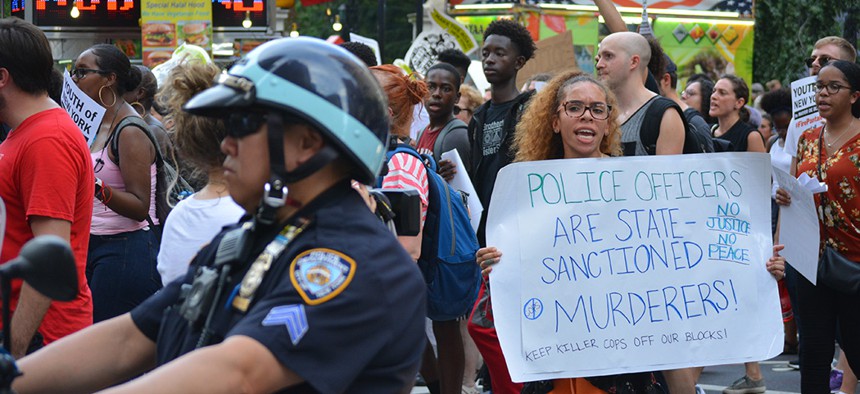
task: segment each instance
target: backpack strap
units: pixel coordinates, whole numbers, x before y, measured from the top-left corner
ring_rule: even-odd
[[[119,166],[120,165],[119,144],[119,133],[125,128],[129,126],[136,126],[142,130],[152,143],[155,150],[155,162],[157,168],[161,168],[163,164],[164,160],[158,144],[148,125],[142,118],[135,116],[129,116],[122,119],[111,134],[107,143],[110,147],[112,153],[115,159],[115,163]]]
[[[431,171],[436,172],[437,168],[436,162],[431,156],[420,154],[415,148],[408,144],[398,143],[390,146],[386,156],[386,166],[395,154],[404,153],[411,155],[419,159],[422,163],[427,171]],[[376,187],[381,188],[383,183],[384,175],[381,175],[377,177]],[[430,177],[428,173],[428,183]]]
[[[115,159],[116,165],[120,167],[119,142],[119,135],[122,130],[129,126],[136,126],[142,130],[152,143],[155,150],[155,159],[156,169],[162,169],[164,162],[159,146],[154,137],[149,127],[142,118],[135,116],[129,116],[122,119],[111,134],[107,142]],[[156,232],[157,239],[161,239],[161,229],[155,225],[150,215],[147,215],[146,220],[151,229]]]
[[[434,143],[433,151],[434,159],[441,156],[443,147],[443,141],[451,131],[458,129],[462,129],[467,130],[467,126],[461,121],[457,117],[453,118],[443,127]]]
[[[685,147],[687,144],[687,139],[691,137],[688,123],[679,105],[672,100],[659,96],[655,96],[646,111],[640,130],[640,140],[646,151],[650,155],[656,155],[656,144],[659,136],[661,123],[665,112],[670,108],[674,108],[678,113],[684,125],[685,131]]]

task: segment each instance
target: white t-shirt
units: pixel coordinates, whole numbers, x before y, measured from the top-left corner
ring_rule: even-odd
[[[783,140],[779,140],[771,146],[770,153],[772,166],[785,172],[790,174],[790,170],[792,158],[792,155],[788,154],[786,151],[789,144]],[[776,190],[779,186],[774,178],[772,189],[772,198],[775,197]],[[780,145],[781,142],[784,145]]]
[[[210,241],[221,230],[223,226],[237,222],[246,211],[238,205],[228,196],[215,199],[202,200],[195,198],[196,194],[179,202],[173,209],[166,220],[164,226],[161,245],[157,258],[157,268],[162,280],[165,285],[185,275],[189,264],[198,251]]]
[[[413,108],[413,121],[410,128],[410,138],[416,142],[419,138],[421,133],[429,124],[429,116],[423,103],[418,103]]]

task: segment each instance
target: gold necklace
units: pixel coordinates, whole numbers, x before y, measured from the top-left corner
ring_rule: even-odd
[[[829,142],[825,142],[828,148],[831,148],[836,145],[847,135],[851,134],[853,134],[849,131],[853,125],[856,118],[852,118],[852,120],[850,124],[836,140],[837,141]],[[829,130],[826,130],[828,135],[832,136],[832,132],[828,129]],[[827,127],[826,125],[825,128]],[[855,134],[857,133],[852,133]]]

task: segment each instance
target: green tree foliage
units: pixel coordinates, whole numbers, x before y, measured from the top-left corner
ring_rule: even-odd
[[[856,46],[858,42],[857,31],[860,24],[860,0],[758,0],[755,5],[754,77],[755,81],[763,82],[774,79],[781,80],[785,85],[798,78],[806,76],[808,72],[804,62],[811,52],[814,44],[818,39],[827,36],[843,36]]]
[[[346,15],[341,15],[341,22],[354,33],[379,40],[378,27],[378,0],[341,0],[304,7],[299,4],[295,6],[296,23],[301,34],[325,39],[332,35],[337,33],[333,31],[331,26],[340,5],[347,4]],[[395,58],[403,58],[412,42],[413,32],[412,24],[407,19],[408,14],[415,13],[416,7],[414,1],[398,1],[386,1],[385,20],[385,30],[383,54],[383,63],[392,63]],[[327,17],[325,11],[329,7],[332,11],[332,17]]]

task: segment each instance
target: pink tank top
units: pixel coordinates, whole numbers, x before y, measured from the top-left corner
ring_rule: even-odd
[[[138,230],[148,226],[147,220],[139,222],[116,213],[106,206],[100,201],[94,198],[91,234],[98,235],[111,235]],[[115,191],[127,191],[119,167],[108,158],[107,147],[97,152],[91,152],[92,161],[95,165],[95,176],[101,179],[104,184],[108,185]],[[156,195],[156,176],[157,172],[156,165],[152,164],[150,168],[151,182],[150,205],[149,214],[155,224],[159,224],[155,210]]]

